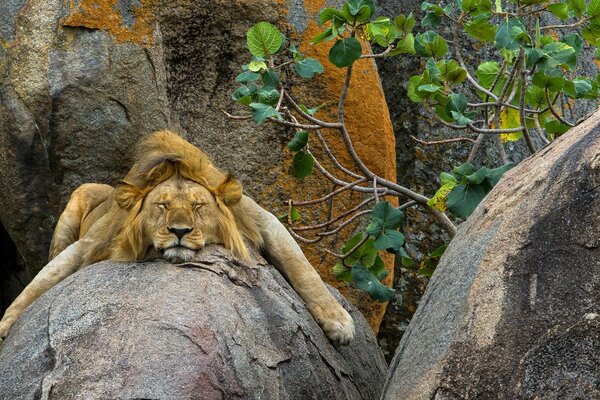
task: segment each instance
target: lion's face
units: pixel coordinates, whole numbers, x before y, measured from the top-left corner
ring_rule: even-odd
[[[212,193],[200,184],[186,179],[173,177],[160,184],[147,194],[140,212],[140,216],[143,223],[142,229],[145,237],[151,239],[153,247],[172,262],[181,262],[190,260],[196,252],[207,244],[214,243],[223,243],[222,238],[220,220],[221,211]]]

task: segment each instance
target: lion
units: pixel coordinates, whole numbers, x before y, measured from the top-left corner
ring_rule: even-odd
[[[10,328],[26,307],[41,295],[62,280],[82,268],[103,260],[126,261],[142,261],[160,256],[173,263],[188,261],[207,244],[221,244],[242,260],[249,257],[246,242],[260,250],[268,261],[280,270],[303,300],[311,314],[331,341],[336,344],[347,344],[354,338],[354,323],[352,318],[330,293],[293,238],[279,220],[242,193],[243,189],[240,182],[214,166],[206,154],[172,131],[163,130],[144,137],[138,144],[134,165],[121,182],[114,188],[108,185],[90,183],[82,185],[74,191],[56,226],[51,243],[48,263],[7,309],[0,323],[0,342],[5,338]]]

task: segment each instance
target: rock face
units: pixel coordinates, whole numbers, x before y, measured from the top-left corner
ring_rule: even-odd
[[[509,172],[461,227],[440,262],[392,362],[384,395],[384,399],[567,399],[600,397],[600,352],[598,292],[600,288],[600,241],[598,234],[600,225],[600,111],[579,126],[572,129],[538,154],[526,160]]]
[[[222,115],[221,108],[235,112],[230,95],[237,87],[235,77],[250,57],[245,47],[247,29],[258,21],[267,20],[281,27],[290,39],[302,44],[301,50],[309,51],[308,43],[317,29],[315,19],[326,1],[206,0],[177,0],[165,2],[154,0],[11,0],[0,2],[0,187],[0,221],[17,250],[18,258],[10,261],[13,267],[0,271],[0,290],[5,294],[14,291],[15,281],[27,282],[45,263],[53,227],[71,192],[84,182],[117,183],[131,165],[131,149],[140,136],[165,127],[180,131],[212,157],[216,164],[233,172],[243,183],[247,193],[268,209],[281,214],[290,198],[301,199],[318,198],[331,191],[331,184],[319,175],[297,183],[286,173],[291,159],[285,147],[294,132],[276,127],[229,120]],[[360,154],[371,159],[370,167],[388,179],[395,180],[395,152],[393,132],[375,64],[372,60],[360,60],[349,94],[347,119]],[[324,113],[334,104],[344,77],[327,60],[327,50],[325,46],[311,55],[321,59],[326,69],[326,77],[320,77],[310,90],[295,93],[302,103],[314,106],[327,102]],[[364,299],[360,291],[349,291],[345,293],[357,303],[376,330],[386,307]],[[303,213],[307,223],[321,220],[362,200],[359,195],[334,203],[332,211],[326,207]],[[311,248],[305,248],[312,263],[330,283],[346,287],[332,278],[333,259]],[[330,147],[338,149],[342,140],[333,141]],[[337,251],[341,243],[331,245]],[[8,249],[12,243],[0,244]]]
[[[396,137],[396,156],[398,171],[398,183],[431,197],[439,187],[439,174],[443,171],[449,171],[467,160],[471,146],[461,142],[434,146],[425,146],[411,139],[410,134],[424,141],[438,140],[461,136],[467,136],[464,131],[456,131],[446,127],[432,118],[420,104],[411,101],[406,94],[406,86],[411,76],[421,74],[426,60],[421,57],[404,55],[376,60],[378,66]],[[417,277],[414,270],[397,266],[393,286],[401,289],[402,297],[398,296],[390,302],[379,335],[386,356],[391,358],[400,338],[417,306],[422,288],[427,283],[425,278]],[[407,210],[407,219],[403,230],[413,251],[423,254],[429,254],[440,245],[449,242],[449,237],[433,217],[422,208],[413,207]],[[391,17],[412,12],[419,22],[425,15],[421,8],[422,0],[380,0],[376,2],[379,15]],[[464,58],[472,74],[482,61],[499,58],[490,56],[496,49],[487,52],[463,35],[461,43]],[[475,164],[492,168],[502,165],[492,135],[488,136],[479,150]],[[523,140],[505,144],[507,155],[512,162],[519,162],[530,154]],[[592,48],[584,50],[578,62],[578,75],[589,75],[590,71],[597,71]],[[597,102],[580,99],[570,112],[574,120],[597,109]],[[441,33],[447,40],[452,37],[451,31],[442,29]],[[536,134],[533,138],[539,149],[543,146]],[[416,26],[415,33],[432,29]],[[453,57],[454,47],[450,44],[448,57]],[[541,19],[540,24],[553,24],[557,21],[545,22]],[[449,26],[447,19],[441,26]],[[570,33],[564,29],[559,35]]]
[[[220,246],[210,246],[198,255],[195,262],[175,265],[161,262],[131,264],[104,262],[85,268],[53,288],[29,307],[13,328],[0,352],[0,399],[134,398],[163,399],[375,399],[379,397],[386,373],[386,363],[366,320],[335,291],[336,296],[348,307],[356,322],[357,334],[355,341],[348,347],[335,348],[330,344],[297,295],[277,271],[263,261],[250,265],[241,264]]]

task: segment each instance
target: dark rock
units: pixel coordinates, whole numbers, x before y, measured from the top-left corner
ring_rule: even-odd
[[[600,378],[597,293],[600,288],[600,275],[597,270],[600,259],[598,238],[600,197],[600,112],[586,121],[510,171],[461,227],[440,262],[392,362],[384,399],[434,399],[597,398],[600,394]]]
[[[263,261],[246,265],[234,259],[221,246],[210,246],[198,255],[195,262],[175,265],[161,261],[142,263],[125,263],[103,262],[86,268],[66,279],[32,304],[14,326],[0,352],[0,399],[128,398],[177,399],[305,399],[316,398],[339,399],[375,399],[379,397],[386,372],[386,363],[366,320],[334,290],[336,296],[351,313],[356,323],[357,336],[350,346],[335,348],[330,344],[297,295],[277,271]]]

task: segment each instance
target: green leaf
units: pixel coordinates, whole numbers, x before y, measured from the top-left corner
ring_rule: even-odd
[[[258,80],[261,77],[260,74],[248,70],[241,73],[235,78],[235,81],[241,83],[246,83]]]
[[[311,44],[315,45],[325,40],[330,40],[336,37],[337,36],[330,27],[323,32],[322,33],[317,35],[312,39]]]
[[[373,42],[383,47],[386,47],[396,39],[397,31],[394,25],[390,22],[389,18],[385,17],[380,17],[372,22],[366,25],[366,35],[369,41],[373,43]]]
[[[252,109],[252,117],[258,124],[262,124],[267,118],[272,117],[279,117],[279,113],[271,106],[266,104],[258,103],[250,103],[249,105]]]
[[[380,280],[383,280],[388,274],[390,272],[385,269],[385,265],[383,259],[378,255],[375,260],[374,265],[368,269]]]
[[[431,207],[440,211],[445,212],[447,209],[446,202],[447,196],[450,192],[458,183],[456,179],[450,174],[443,172],[440,175],[441,185],[434,195],[427,203]]]
[[[362,53],[362,49],[360,44],[356,38],[351,37],[338,40],[336,42],[329,52],[329,60],[336,66],[340,68],[350,66],[358,59],[359,59]]]
[[[565,82],[564,91],[569,97],[577,99],[582,98],[588,95],[592,91],[593,87],[591,79],[580,78],[576,78],[571,81],[567,80]]]
[[[428,57],[433,57],[439,59],[443,57],[446,53],[448,49],[446,40],[434,31],[428,31],[424,33],[416,35],[414,44],[416,53],[421,56]]]
[[[265,104],[272,106],[276,105],[279,99],[279,92],[275,89],[264,86],[258,93],[258,100],[260,103]]]
[[[296,221],[300,220],[300,215],[298,211],[293,205],[290,211],[290,216],[289,214],[292,223],[296,222]],[[279,216],[278,217],[279,220],[285,223],[288,223],[288,214],[283,214]]]
[[[418,87],[418,90],[421,91],[430,92],[432,93],[437,91],[440,89],[442,89],[442,86],[440,86],[433,84],[426,84]]]
[[[581,52],[583,48],[583,41],[579,34],[568,34],[570,35],[565,35],[560,41],[570,46],[575,49],[576,54],[579,55]]]
[[[243,98],[245,97],[249,97],[250,91],[248,87],[244,86],[243,86],[239,88],[231,95],[231,96],[233,100],[238,101]],[[250,104],[248,103],[249,104],[244,104],[246,105]]]
[[[258,72],[263,69],[267,69],[267,64],[263,61],[258,61],[254,60],[256,61],[251,61],[248,65],[248,69],[253,72]]]
[[[273,70],[268,70],[262,74],[262,80],[265,88],[275,89],[279,83],[280,81],[279,75]]]
[[[487,173],[485,179],[488,184],[490,188],[496,185],[505,172],[513,168],[515,164],[513,163],[508,163],[500,167],[492,169],[487,169]]]
[[[491,10],[491,4],[490,0],[461,0],[461,8],[465,13],[475,14],[483,12],[487,12]]]
[[[545,94],[543,89],[537,86],[529,86],[526,91],[525,99],[527,103],[531,108],[535,109],[539,109],[543,108],[546,104]]]
[[[442,18],[434,13],[435,12],[429,12],[431,13],[427,13],[425,17],[423,18],[421,22],[421,26],[424,28],[430,27],[434,27],[438,26],[441,22]]]
[[[488,22],[491,16],[488,15],[480,15],[464,24],[464,28],[467,34],[479,41],[484,42],[493,42],[496,34],[496,26],[492,25]]]
[[[451,93],[448,97],[450,100],[446,106],[447,115],[448,113],[450,116],[453,111],[461,113],[466,110],[467,106],[467,98],[462,94]]]
[[[553,14],[557,17],[562,20],[565,20],[569,18],[569,16],[568,7],[566,3],[554,3],[556,4],[551,4],[547,6],[547,10]]]
[[[392,204],[386,201],[381,201],[375,205],[371,213],[371,221],[366,230],[368,234],[377,237],[386,230],[394,230],[400,227],[404,221],[404,213],[401,211],[393,207]]]
[[[294,155],[290,169],[290,174],[295,178],[299,179],[303,179],[311,174],[313,167],[314,163],[314,159],[311,154],[309,154],[303,151],[300,151]]]
[[[483,187],[479,185],[469,185],[459,184],[449,193],[446,202],[449,211],[454,215],[460,218],[466,219],[475,209],[480,202],[485,197],[486,193]]]
[[[466,115],[460,112],[456,111],[451,111],[450,113],[453,119],[458,125],[463,126],[470,124],[474,121]]]
[[[567,6],[569,10],[575,17],[579,17],[585,13],[587,7],[586,6],[585,0],[567,0]]]
[[[303,112],[312,116],[315,115],[318,110],[325,106],[325,103],[313,108],[309,108],[302,104],[299,105],[300,108]]]
[[[480,64],[476,71],[476,75],[479,79],[480,84],[487,89],[491,88],[493,82],[500,71],[500,65],[496,62],[488,61]]]
[[[394,49],[388,54],[389,57],[394,56],[400,54],[415,54],[414,43],[414,36],[411,32],[404,37],[404,38],[400,40],[394,45]]]
[[[344,266],[342,262],[338,262],[334,265],[333,269],[333,272],[336,279],[342,281],[349,282],[353,281],[352,280],[351,268],[349,267]]]
[[[521,40],[528,37],[525,27],[519,19],[515,18],[511,18],[509,19],[504,19],[498,27],[496,33],[494,40],[495,42],[495,46],[499,49],[517,50],[519,47]]]
[[[351,270],[352,280],[360,290],[362,290],[368,293],[372,299],[383,302],[391,300],[395,294],[395,290],[384,286],[370,270],[361,265],[353,265]]]
[[[347,2],[349,10],[351,15],[356,17],[356,21],[363,22],[367,20],[374,14],[375,10],[375,6],[373,0],[348,0]]]
[[[539,71],[533,76],[532,80],[532,84],[541,88],[546,88],[552,92],[557,92],[561,91],[564,86],[565,82],[561,72],[557,69],[558,70]]]
[[[542,56],[536,63],[536,64],[540,70],[552,69],[557,67],[561,67],[572,71],[575,67],[576,61],[576,52],[574,48],[565,43],[555,42],[544,46],[541,50]]]
[[[405,238],[403,234],[396,230],[386,230],[378,237],[377,237],[374,243],[375,248],[379,250],[385,250],[393,252],[398,252],[401,247],[403,246]]]
[[[592,18],[600,16],[600,0],[590,0],[587,10],[586,14]]]
[[[346,263],[352,265],[358,263],[368,268],[374,265],[378,252],[374,245],[374,238],[370,238],[345,259]],[[348,253],[364,239],[364,234],[361,232],[355,235],[346,243],[342,249],[342,253]]]
[[[472,164],[468,162],[458,166],[453,169],[452,173],[456,178],[457,180],[462,181],[462,178],[475,172],[475,168],[473,164]]]
[[[407,35],[411,33],[416,23],[416,21],[411,12],[408,16],[400,15],[395,18],[393,22],[398,31],[401,32],[405,35]]]
[[[287,145],[290,150],[295,151],[299,151],[303,149],[307,144],[309,135],[308,131],[297,131],[293,139]]]
[[[600,21],[594,19],[587,25],[581,30],[581,35],[590,45],[594,46],[598,46],[600,39]]]
[[[419,94],[418,89],[418,88],[423,80],[421,76],[419,75],[415,75],[410,78],[408,83],[407,86],[407,96],[414,102],[420,103],[425,97]]]
[[[282,45],[284,40],[283,34],[279,30],[277,27],[267,22],[259,22],[250,28],[246,34],[247,40],[247,46],[252,55],[259,57],[266,57],[274,54],[278,52]]]
[[[294,63],[294,69],[301,77],[306,78],[312,78],[316,74],[320,74],[324,71],[323,67],[317,59],[311,58],[306,58],[301,61]]]
[[[552,120],[545,124],[544,129],[545,129],[547,133],[554,135],[560,135],[567,132],[570,128],[570,127],[566,125],[561,123],[560,121]]]
[[[318,19],[319,25],[320,26],[321,26],[326,22],[331,20],[335,18],[337,18],[343,21],[345,21],[346,20],[344,14],[340,11],[334,8],[326,8],[320,12]]]
[[[454,59],[449,61],[440,61],[436,64],[440,72],[442,79],[447,82],[454,84],[458,84],[463,82],[466,78],[467,73],[465,69],[461,68],[458,63]]]

